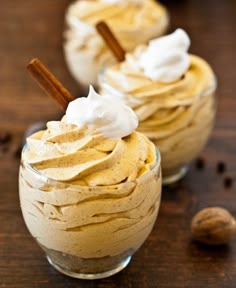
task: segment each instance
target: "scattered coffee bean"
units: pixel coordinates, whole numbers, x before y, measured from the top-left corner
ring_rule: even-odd
[[[11,141],[12,136],[11,135],[9,132],[0,132],[0,144],[5,144]]]
[[[205,160],[202,158],[198,158],[196,161],[196,168],[199,170],[203,170],[205,166]]]
[[[217,163],[217,168],[216,169],[218,173],[223,174],[226,170],[226,164],[223,162],[221,161]]]
[[[230,188],[231,187],[233,183],[233,179],[230,177],[225,177],[224,180],[224,187],[226,188]]]

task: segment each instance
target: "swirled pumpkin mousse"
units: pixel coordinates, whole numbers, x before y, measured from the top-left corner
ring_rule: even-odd
[[[213,128],[215,113],[215,103],[214,94],[216,87],[216,81],[214,73],[208,63],[200,57],[187,53],[190,45],[190,40],[186,32],[182,29],[178,29],[173,33],[155,40],[150,41],[149,45],[138,46],[134,52],[126,55],[126,61],[107,68],[101,77],[100,86],[102,95],[108,95],[114,98],[119,98],[134,109],[139,119],[139,126],[137,130],[143,133],[157,145],[160,150],[162,157],[162,164],[164,180],[166,183],[175,181],[184,175],[186,165],[198,155],[203,148],[207,141]]]
[[[113,271],[109,275],[116,273],[127,265],[132,255],[142,244],[148,236],[152,229],[159,209],[161,188],[160,159],[153,143],[141,133],[135,131],[138,121],[136,114],[121,101],[99,96],[91,86],[88,98],[80,98],[70,102],[65,115],[61,121],[48,122],[46,130],[35,133],[27,139],[27,145],[22,155],[22,163],[20,171],[20,199],[24,218],[30,232],[47,254],[49,259],[57,269],[66,274],[85,274],[104,273],[108,271]]]
[[[116,35],[118,39],[127,51],[131,51],[139,44],[148,42],[151,39],[163,35],[167,28],[169,21],[167,10],[160,4],[156,1],[152,0],[81,0],[73,2],[68,8],[65,18],[67,27],[65,33],[65,41],[64,45],[65,57],[70,71],[76,80],[86,87],[90,84],[97,85],[97,80],[100,70],[104,64],[115,63],[115,59],[112,54],[106,46],[103,40],[97,32],[95,27],[98,22],[105,21]]]

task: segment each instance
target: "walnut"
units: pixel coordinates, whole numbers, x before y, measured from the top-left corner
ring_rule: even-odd
[[[218,207],[210,207],[212,208],[207,208],[200,211],[193,217],[191,225],[191,230],[194,238],[198,241],[208,245],[218,245],[227,244],[232,238],[236,233],[236,222],[233,216],[226,210],[222,208]]]

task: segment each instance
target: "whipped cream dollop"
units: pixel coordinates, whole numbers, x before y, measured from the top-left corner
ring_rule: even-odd
[[[177,29],[176,31],[169,35],[161,37],[157,39],[150,41],[148,47],[142,54],[138,62],[139,68],[143,69],[145,75],[155,81],[167,83],[175,81],[179,79],[186,72],[189,67],[190,63],[190,58],[187,52],[190,46],[190,39],[186,32],[181,29]]]
[[[89,128],[94,129],[99,133],[100,133],[107,138],[115,139],[118,138],[122,138],[129,135],[137,128],[138,124],[138,119],[136,115],[132,109],[128,106],[124,104],[121,100],[107,97],[103,97],[96,93],[91,84],[88,97],[79,98],[75,100],[70,102],[66,111],[66,122],[68,123],[77,125],[79,127],[86,126]]]

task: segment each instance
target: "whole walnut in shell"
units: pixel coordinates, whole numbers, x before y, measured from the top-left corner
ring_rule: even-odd
[[[198,241],[208,245],[218,245],[227,244],[232,238],[236,233],[236,223],[234,217],[226,210],[222,208],[218,207],[212,207],[210,208],[206,208],[202,210],[195,215],[192,220],[191,226],[191,230],[194,238]]]

